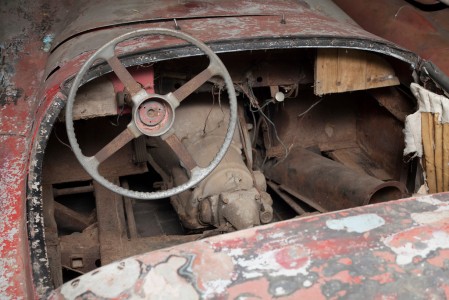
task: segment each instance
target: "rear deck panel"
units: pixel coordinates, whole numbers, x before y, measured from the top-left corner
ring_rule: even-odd
[[[281,222],[219,236],[137,256],[113,263],[65,284],[50,295],[53,299],[98,297],[127,299],[131,297],[185,299],[213,298],[224,299],[254,299],[279,297],[293,299],[331,299],[342,297],[353,299],[447,299],[449,292],[449,194],[444,194],[414,198]]]

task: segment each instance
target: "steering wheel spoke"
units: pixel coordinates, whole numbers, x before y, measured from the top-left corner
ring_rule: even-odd
[[[170,131],[170,132],[163,136],[162,135],[162,139],[166,142],[168,146],[172,149],[179,159],[183,167],[187,169],[190,172],[194,169],[198,167],[197,163],[196,162],[188,151],[184,145],[174,132],[175,131]]]
[[[119,57],[115,56],[115,55],[107,59],[107,62],[117,76],[130,94],[134,104],[136,104],[142,97],[146,97],[147,95],[146,91],[141,86],[131,75],[126,68],[118,58]]]
[[[134,129],[134,124],[130,123],[127,128],[118,135],[111,141],[99,151],[94,155],[95,160],[100,164],[103,162],[124,146],[133,139],[138,137],[142,134],[136,129]]]
[[[217,72],[215,64],[210,64],[208,67],[191,79],[186,83],[176,90],[175,92],[171,93],[174,98],[176,98],[179,103],[181,102],[196,90],[200,87],[211,78],[217,74]]]

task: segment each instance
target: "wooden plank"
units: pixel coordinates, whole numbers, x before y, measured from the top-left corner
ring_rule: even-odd
[[[449,124],[443,124],[443,187],[444,191],[449,191]]]
[[[138,232],[136,223],[134,215],[133,204],[134,200],[128,197],[123,197],[125,202],[125,211],[129,234],[130,239],[134,239],[138,238]],[[128,189],[129,189],[129,185],[127,180],[125,180],[122,185],[123,188]]]
[[[339,91],[337,89],[338,65],[338,49],[318,49],[317,53],[317,57],[315,61],[315,66],[314,93],[317,95],[321,95],[335,92]]]
[[[75,211],[69,208],[62,204],[55,201],[54,204],[54,215],[57,222],[60,228],[63,228],[72,231],[82,232],[85,228],[91,225],[92,221],[89,217]]]
[[[55,203],[53,194],[53,190],[51,185],[43,185],[42,189],[43,193],[43,209],[45,224],[45,239],[48,258],[49,260],[50,270],[54,286],[58,286],[63,283],[63,279],[61,261],[61,253],[59,241],[58,234],[57,224],[54,215],[55,208],[54,205]]]
[[[121,258],[126,249],[127,238],[126,225],[123,201],[121,196],[105,188],[96,182],[94,181],[95,194],[98,225],[100,246],[101,264],[104,265]],[[119,178],[109,178],[108,180],[116,184],[119,184]]]
[[[338,92],[344,92],[348,91],[361,90],[365,89],[366,68],[367,62],[366,64],[365,52],[356,50],[346,49],[339,49],[338,56],[338,66],[337,89]]]
[[[400,84],[399,79],[395,75],[395,73],[391,66],[381,57],[372,53],[367,53],[366,58],[367,62],[366,67],[366,81],[365,89],[368,89],[382,87],[398,85]]]
[[[107,77],[100,77],[79,88],[75,100],[73,107],[73,120],[94,118],[95,117],[117,115],[118,110],[117,107],[116,97],[112,82]],[[61,113],[59,118],[65,121],[65,108]]]
[[[427,183],[430,193],[436,193],[437,190],[436,185],[435,162],[434,151],[434,134],[433,123],[434,125],[432,114],[427,112],[421,112],[422,137],[424,152],[424,160],[425,162],[424,167],[425,167]]]
[[[70,149],[56,140],[53,140],[46,154],[44,161],[43,182],[49,184],[92,180],[91,176],[84,170]],[[118,151],[103,163],[100,166],[100,173],[116,177],[143,173],[148,170],[145,163],[134,164],[133,159],[133,150],[131,142]]]
[[[384,88],[378,88],[370,90],[369,93],[377,100],[380,105],[386,109],[399,120],[402,122],[405,122],[406,117],[414,112],[413,106],[410,103],[410,99],[406,97],[403,93],[398,92],[397,88],[389,87]]]
[[[340,93],[350,91],[362,90],[380,87],[398,85],[399,81],[392,67],[381,57],[373,53],[351,49],[318,49],[315,64],[315,78],[314,91],[316,95],[322,95],[332,93]]]
[[[435,144],[435,162],[436,182],[437,192],[442,192],[444,191],[443,182],[443,132],[442,125],[438,120],[439,114],[434,114],[433,116],[435,132],[435,138],[434,136]]]

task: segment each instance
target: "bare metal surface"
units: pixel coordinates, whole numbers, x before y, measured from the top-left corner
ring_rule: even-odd
[[[338,163],[306,150],[298,148],[292,149],[288,157],[283,161],[274,166],[265,169],[266,176],[275,182],[279,182],[290,189],[297,192],[316,202],[325,209],[329,211],[365,205],[373,201],[384,201],[401,198],[406,189],[398,182],[391,181],[386,183],[373,177],[363,175],[355,172]],[[376,198],[378,194],[382,194],[381,199]],[[381,192],[385,189],[385,193]]]
[[[260,197],[259,193],[254,189],[239,191],[234,191],[226,193],[222,193],[219,200],[223,203],[219,203],[218,216],[223,217],[225,222],[229,222],[232,226],[238,230],[249,228],[260,224],[260,218],[259,214],[260,208],[260,204],[256,201],[256,197]]]
[[[92,226],[80,233],[76,233],[59,237],[59,243],[61,251],[61,255],[60,262],[62,266],[71,268],[80,273],[86,273],[97,268],[101,260],[100,251],[100,246],[98,234],[98,226]],[[72,260],[81,260],[82,265],[74,268],[73,269]]]

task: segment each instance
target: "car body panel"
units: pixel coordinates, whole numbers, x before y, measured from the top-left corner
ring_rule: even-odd
[[[50,299],[72,299],[76,297],[87,298],[92,297],[129,299],[134,297],[153,298],[161,297],[191,299],[235,299],[241,297],[259,299],[281,298],[286,299],[331,299],[335,297],[376,299],[417,298],[443,299],[449,296],[448,276],[449,250],[449,193],[406,199],[331,213],[289,220],[201,240],[121,260],[86,274],[67,283],[51,294]]]
[[[79,1],[72,6],[61,26],[63,30],[56,36],[53,48],[70,38],[90,30],[112,26],[143,22],[156,23],[169,20],[173,23],[173,19],[179,20],[205,18],[217,18],[224,19],[228,17],[261,16],[276,16],[280,19],[284,16],[295,14],[309,13],[314,11],[340,21],[354,24],[354,22],[338,9],[331,1],[301,1],[293,0],[268,2],[250,0],[242,1],[237,5],[232,1],[216,1],[212,0],[192,1],[151,1],[133,0],[128,2],[118,1]]]
[[[441,10],[435,11],[425,11],[401,0],[361,1],[357,5],[353,5],[353,1],[341,0],[334,1],[359,24],[368,31],[398,44],[419,54],[423,59],[430,60],[446,73],[449,71],[449,57],[447,54],[449,47],[449,19],[447,18],[448,8],[441,4]]]
[[[53,124],[64,104],[68,80],[75,75],[87,58],[103,43],[121,32],[149,26],[173,28],[175,22],[155,19],[166,14],[163,9],[157,13],[151,10],[142,19],[137,12],[130,18],[121,19],[119,14],[112,11],[110,16],[103,11],[103,23],[92,24],[80,17],[75,29],[68,28],[66,33],[59,33],[65,20],[69,20],[71,2],[54,1],[50,4],[42,1],[22,2],[9,1],[1,13],[2,19],[8,21],[8,26],[3,27],[1,40],[2,60],[7,62],[1,65],[2,92],[0,100],[0,170],[0,209],[4,215],[0,220],[1,237],[0,258],[0,297],[27,298],[42,296],[50,290],[45,278],[48,271],[43,234],[38,228],[43,222],[40,210],[27,210],[26,205],[38,204],[41,191],[40,173],[44,149]],[[248,11],[241,12],[237,7],[224,17],[223,8],[211,11],[211,2],[177,1],[178,9],[169,18],[181,18],[178,23],[182,30],[210,44],[215,51],[221,52],[292,47],[335,47],[364,49],[389,55],[407,62],[411,68],[418,68],[421,59],[414,54],[361,29],[329,1],[320,1],[321,5],[312,5],[312,1],[279,2],[263,5],[264,1],[243,2]],[[159,56],[147,56],[149,62],[176,57],[198,55],[197,51],[177,46],[173,52],[169,48],[178,45],[169,40],[149,41],[145,39],[125,45],[120,51],[127,55],[153,47],[161,50]],[[221,237],[214,240],[235,238],[271,228],[297,231],[294,223],[313,219],[296,220],[249,231]],[[138,64],[139,54],[125,60],[128,65]],[[58,47],[50,54],[48,44],[54,39]],[[110,70],[100,69],[93,73],[93,78]],[[205,12],[193,13],[208,2]],[[262,3],[257,11],[252,10],[254,3]],[[220,4],[226,8],[230,7],[231,1]],[[298,7],[298,12],[291,10],[289,4]],[[89,10],[89,2],[82,2],[85,8]],[[124,23],[135,23],[121,26],[107,27]],[[35,242],[29,245],[27,235]],[[151,18],[156,22],[141,23]],[[381,208],[388,211],[390,203]],[[322,220],[334,215],[325,215]],[[30,262],[30,248],[33,255]],[[173,9],[167,4],[166,10]],[[34,284],[31,278],[35,273]],[[97,26],[106,28],[96,30]]]

